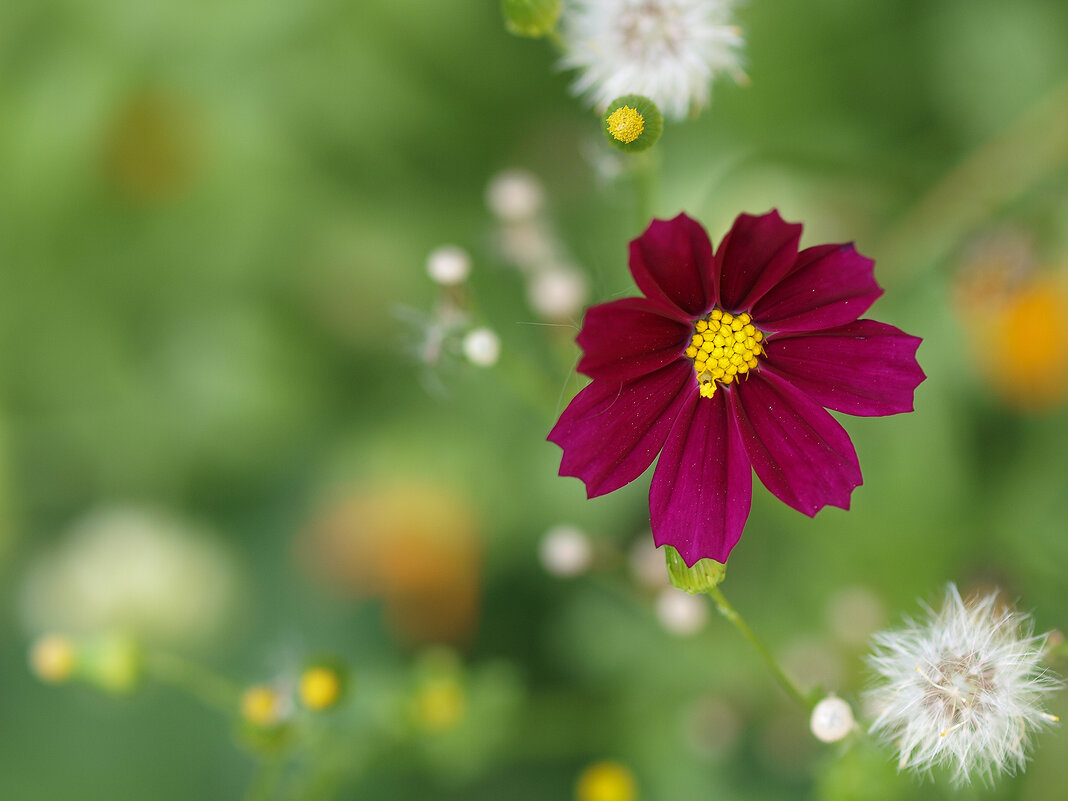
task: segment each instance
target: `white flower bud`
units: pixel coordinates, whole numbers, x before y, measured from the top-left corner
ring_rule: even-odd
[[[588,292],[588,286],[585,276],[570,267],[553,267],[537,273],[532,277],[528,286],[528,299],[534,310],[543,317],[555,320],[565,319],[577,316],[585,303]]]
[[[571,577],[579,575],[587,571],[592,561],[593,550],[587,535],[578,528],[567,525],[560,525],[549,530],[540,542],[539,555],[542,565],[549,573],[561,577]]]
[[[820,701],[813,710],[810,719],[810,728],[814,736],[821,741],[827,743],[836,742],[846,737],[856,726],[851,706],[844,700],[832,695]]]
[[[462,343],[463,353],[470,362],[481,367],[490,367],[497,363],[500,353],[500,341],[496,333],[490,329],[482,327],[471,330],[465,336]]]
[[[470,272],[470,257],[464,249],[453,245],[443,245],[432,251],[428,256],[426,265],[427,273],[435,283],[446,286],[461,284],[468,276]]]
[[[661,624],[671,633],[682,636],[694,634],[704,626],[708,617],[708,603],[702,596],[694,595],[669,587],[661,591],[656,600],[656,613]]]
[[[486,202],[493,214],[499,219],[506,222],[515,222],[533,217],[540,211],[544,194],[541,184],[535,176],[525,170],[511,169],[497,174],[491,179],[486,192]]]

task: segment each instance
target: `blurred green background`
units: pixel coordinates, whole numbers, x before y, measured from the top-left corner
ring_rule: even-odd
[[[591,503],[577,480],[558,478],[559,450],[543,439],[580,379],[571,374],[579,315],[552,320],[532,308],[484,195],[500,170],[520,168],[537,178],[545,201],[538,222],[584,278],[590,303],[632,293],[625,244],[645,227],[625,161],[610,151],[547,44],[508,36],[495,3],[189,2],[18,0],[0,5],[0,797],[22,799],[239,798],[253,777],[259,753],[225,716],[156,681],[117,696],[84,685],[47,687],[26,668],[32,638],[52,630],[90,638],[116,628],[247,684],[289,681],[313,655],[329,653],[351,666],[351,696],[297,748],[283,778],[291,797],[324,797],[300,782],[321,774],[339,798],[570,799],[579,772],[598,759],[618,760],[632,771],[642,799],[1056,798],[1068,780],[1068,737],[1048,733],[1025,775],[962,792],[894,773],[893,756],[866,745],[822,746],[735,632],[714,616],[679,634],[662,624],[655,577],[644,584],[631,567],[648,541],[647,479]],[[732,555],[725,592],[805,684],[821,683],[852,700],[863,683],[864,637],[955,581],[967,588],[1000,586],[1046,629],[1067,627],[1065,498],[1068,216],[1068,17],[1062,0],[750,1],[736,12],[745,33],[749,87],[717,82],[709,110],[663,134],[654,213],[694,215],[717,243],[737,213],[772,209],[806,225],[803,244],[855,240],[888,291],[871,314],[925,338],[918,357],[928,375],[911,416],[846,420],[866,477],[848,512],[829,508],[809,521],[758,487],[745,537]],[[595,567],[575,579],[551,575],[538,557],[544,532],[566,522],[592,538]],[[500,364],[481,370],[459,355],[456,330],[438,325],[452,303],[501,337]],[[445,242],[466,248],[474,266],[461,300],[426,277],[426,255]],[[1031,350],[987,338],[1007,318],[1033,326]],[[435,335],[446,335],[441,359],[419,359]],[[1013,314],[1031,291],[1041,313]],[[1002,347],[1016,367],[991,365]]]

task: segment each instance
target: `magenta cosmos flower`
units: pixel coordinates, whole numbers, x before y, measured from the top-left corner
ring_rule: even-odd
[[[577,341],[585,352],[577,369],[593,380],[570,403],[547,438],[564,449],[559,474],[581,478],[591,498],[616,490],[640,476],[660,453],[650,488],[650,515],[655,544],[674,546],[689,565],[704,557],[724,562],[741,535],[750,510],[753,470],[775,497],[811,517],[826,504],[848,509],[852,490],[863,482],[849,434],[824,408],[861,416],[879,416],[912,411],[914,389],[926,378],[914,356],[921,340],[884,323],[859,318],[882,293],[873,276],[874,261],[859,254],[851,244],[830,244],[798,250],[802,225],[785,223],[774,210],[762,216],[740,215],[715,253],[703,227],[683,214],[670,221],[654,220],[644,234],[630,244],[629,268],[644,297],[618,300],[589,308]]]

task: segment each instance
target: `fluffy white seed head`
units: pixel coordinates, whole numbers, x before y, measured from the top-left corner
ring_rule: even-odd
[[[576,93],[588,96],[597,107],[604,107],[619,95],[638,94],[651,98],[667,118],[680,119],[708,104],[711,81],[718,72],[731,72],[739,79],[744,78],[740,68],[741,31],[729,24],[732,0],[576,0],[567,4],[563,18],[565,53],[562,66],[580,71],[573,88]]]
[[[568,525],[559,525],[549,530],[540,543],[539,554],[542,565],[549,573],[561,577],[571,577],[580,575],[588,570],[593,558],[593,549],[589,539],[585,533],[576,527]]]
[[[1057,721],[1044,710],[1044,698],[1061,684],[1040,664],[1046,649],[1046,635],[1034,636],[1030,617],[1008,607],[996,593],[963,601],[955,585],[949,584],[942,608],[937,612],[927,607],[924,619],[907,619],[904,628],[876,634],[868,661],[877,675],[865,698],[874,720],[869,730],[897,748],[900,768],[926,772],[937,766],[947,767],[958,785],[978,776],[989,783],[997,773],[1014,773],[1025,766],[1031,734]]]
[[[500,353],[500,340],[496,333],[489,328],[475,328],[466,334],[462,343],[463,354],[473,364],[480,367],[490,367],[497,363]]]
[[[435,283],[446,286],[456,285],[462,283],[469,276],[471,264],[469,254],[462,248],[452,245],[443,245],[433,250],[428,256],[426,267],[428,275]]]
[[[851,706],[844,700],[835,696],[830,696],[821,700],[814,708],[810,718],[810,729],[815,737],[825,743],[837,742],[845,738],[856,726]]]

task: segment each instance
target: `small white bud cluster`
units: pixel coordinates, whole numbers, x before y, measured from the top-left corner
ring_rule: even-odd
[[[424,332],[418,348],[418,357],[426,366],[438,366],[444,354],[458,353],[470,363],[478,367],[490,367],[498,362],[501,346],[499,337],[492,329],[482,326],[472,327],[466,308],[466,298],[462,286],[471,273],[471,258],[468,252],[459,246],[446,244],[432,250],[426,259],[426,271],[431,280],[448,291],[443,291],[432,315],[401,311],[401,317],[417,325]]]
[[[527,279],[527,298],[531,306],[542,318],[553,321],[572,320],[579,315],[589,294],[588,282],[584,274],[573,264],[544,216],[544,189],[536,177],[523,170],[511,169],[501,172],[492,178],[486,190],[486,203],[499,222],[498,244],[505,259],[513,264]]]
[[[1031,734],[1058,720],[1043,709],[1046,696],[1061,685],[1041,663],[1046,651],[1047,635],[1034,636],[1030,617],[1011,608],[995,593],[964,601],[955,586],[950,584],[941,610],[928,609],[925,619],[907,619],[903,628],[877,634],[868,661],[878,676],[865,699],[874,718],[869,730],[897,748],[900,768],[925,772],[938,765],[951,769],[955,783],[967,783],[975,774],[990,782],[996,774],[1021,771],[1026,763]]]

